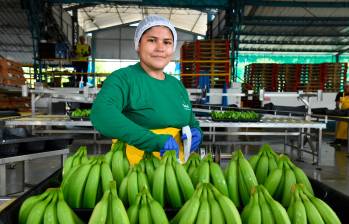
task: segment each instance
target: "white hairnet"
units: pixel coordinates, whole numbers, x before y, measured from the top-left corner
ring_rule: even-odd
[[[139,47],[139,42],[144,32],[150,28],[156,26],[163,26],[167,27],[171,30],[173,37],[173,49],[175,52],[177,39],[177,34],[175,29],[173,25],[171,24],[169,20],[163,17],[156,15],[150,15],[152,16],[148,16],[142,20],[139,24],[136,29],[134,38],[135,50],[137,51]]]

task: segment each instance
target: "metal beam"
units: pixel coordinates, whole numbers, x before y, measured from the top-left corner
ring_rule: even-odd
[[[286,48],[282,49],[278,48],[254,48],[240,47],[239,49],[240,53],[242,51],[261,52],[300,52],[298,53],[307,52],[312,52],[317,53],[315,52],[323,53],[321,52],[335,53],[339,51],[337,50],[317,49],[304,49]]]
[[[330,1],[325,2],[319,1],[278,1],[258,0],[245,0],[244,3],[246,5],[258,6],[279,7],[292,7],[313,8],[349,8],[349,2],[343,1],[338,2]]]
[[[320,22],[314,21],[271,21],[247,20],[243,20],[242,23],[243,25],[256,26],[293,26],[320,27],[344,27],[349,26],[349,20],[343,21],[332,22],[318,21]]]
[[[88,3],[86,4],[79,4],[71,6],[64,8],[62,8],[66,11],[71,11],[76,9],[76,10],[88,7],[92,7],[98,5],[96,4]]]
[[[292,41],[283,40],[285,41],[269,40],[240,40],[240,44],[244,44],[263,45],[304,45],[308,45],[335,46],[349,46],[349,42],[331,41]]]
[[[241,31],[240,34],[240,36],[277,36],[296,37],[339,37],[349,37],[349,33],[328,33],[324,34],[318,33],[285,33],[271,32],[267,32],[245,31]]]
[[[228,7],[230,3],[230,0],[212,0],[198,1],[188,0],[174,1],[152,0],[111,0],[107,1],[103,0],[48,0],[49,3],[76,3],[78,2],[82,4],[111,4],[128,5],[149,6],[166,7],[189,8],[197,9],[208,8],[217,8],[224,9]]]
[[[347,22],[349,19],[349,17],[308,17],[297,17],[279,16],[245,16],[244,19],[246,21],[274,21],[293,22]]]

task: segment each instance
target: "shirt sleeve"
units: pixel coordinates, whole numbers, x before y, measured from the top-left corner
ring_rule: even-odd
[[[90,118],[92,123],[96,130],[100,132],[103,135],[111,138],[115,138],[121,140],[142,150],[151,152],[152,151],[158,151],[163,147],[169,136],[170,135],[158,135],[128,119],[122,112],[128,104],[129,84],[125,78],[126,74],[116,72],[109,76],[105,81],[93,104]]]

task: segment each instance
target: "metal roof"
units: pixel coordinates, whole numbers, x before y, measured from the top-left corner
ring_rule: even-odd
[[[134,23],[140,21],[147,15],[154,14],[163,16],[169,19],[174,26],[180,29],[201,35],[205,35],[207,28],[207,14],[206,12],[190,9],[176,8],[158,7],[127,5],[103,4],[96,5],[92,4],[88,5],[70,4],[65,4],[64,7],[67,11],[74,8],[78,8],[78,17],[79,25],[87,32],[119,25]]]
[[[21,7],[21,0],[0,0],[0,34],[0,55],[7,58],[20,62],[25,63],[31,63],[33,57],[32,38],[28,23],[27,16],[25,12]]]
[[[310,0],[284,1],[268,0],[244,0],[241,9],[241,15],[236,14],[237,10],[228,12],[227,10],[223,20],[227,27],[233,27],[239,44],[239,51],[296,52],[314,52],[345,53],[349,47],[349,0],[342,1]],[[219,34],[227,35],[230,29],[220,29],[223,31]],[[216,22],[213,24],[219,24],[223,22]]]

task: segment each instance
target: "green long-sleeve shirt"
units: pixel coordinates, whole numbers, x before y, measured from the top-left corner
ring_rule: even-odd
[[[199,124],[192,113],[192,109],[187,92],[182,83],[175,78],[166,74],[164,80],[159,80],[152,77],[143,70],[139,63],[125,68],[123,68],[112,73],[105,81],[93,104],[92,110],[90,118],[94,126],[102,135],[113,138],[116,138],[145,151],[159,151],[164,145],[170,135],[158,135],[151,132],[150,129],[159,129],[168,127],[181,128],[186,125],[199,128]]]

